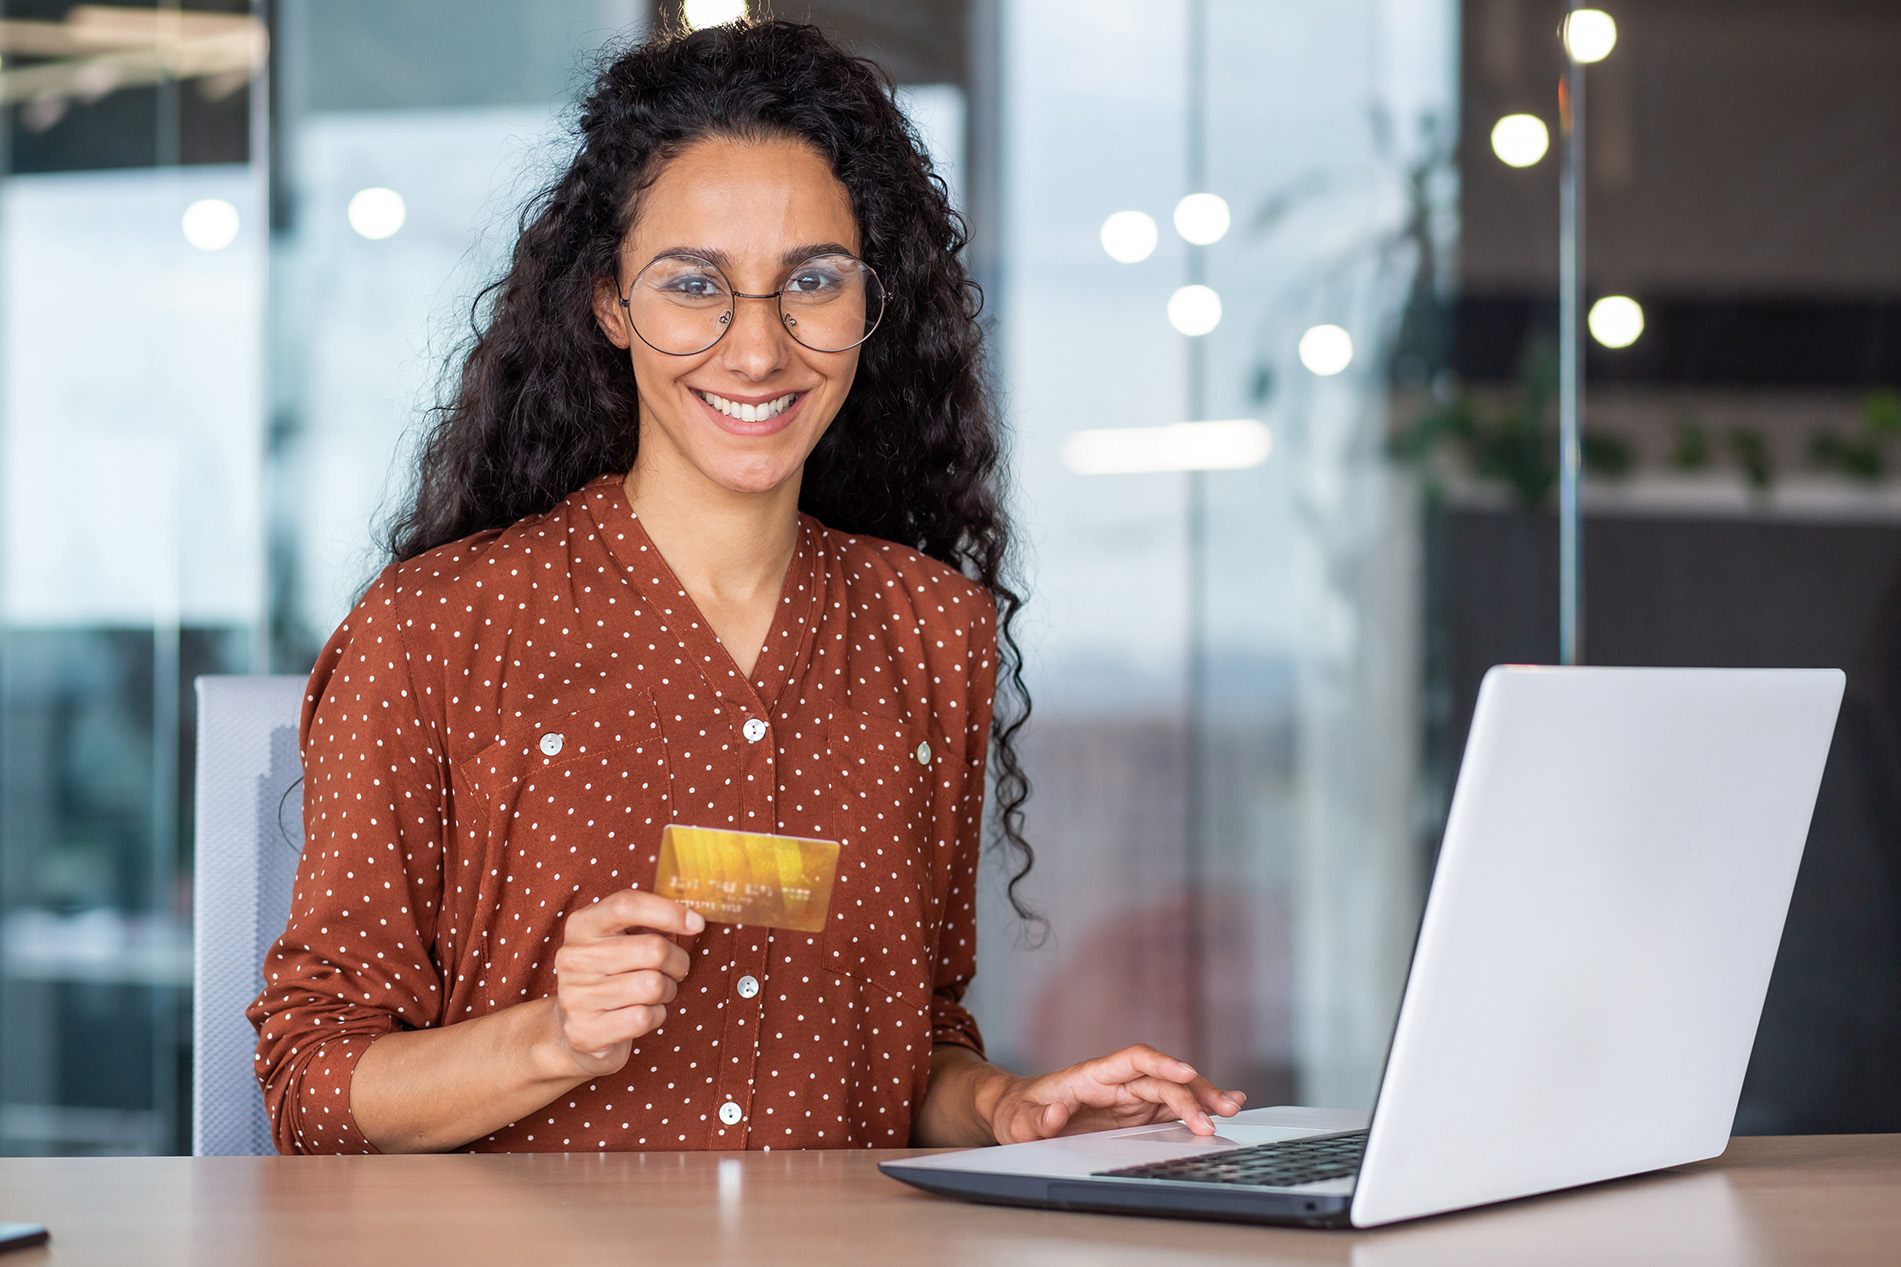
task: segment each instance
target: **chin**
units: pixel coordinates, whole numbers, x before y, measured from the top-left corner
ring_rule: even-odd
[[[777,463],[766,466],[750,463],[715,463],[704,466],[705,472],[715,483],[734,493],[757,495],[771,492],[799,474],[798,464],[785,465]]]

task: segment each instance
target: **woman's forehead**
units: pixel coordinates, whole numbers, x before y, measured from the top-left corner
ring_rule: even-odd
[[[635,253],[702,248],[717,251],[729,259],[774,267],[805,243],[841,243],[854,253],[860,249],[859,232],[847,192],[822,155],[801,142],[785,139],[747,140],[714,137],[694,144],[666,164],[651,185],[643,192],[629,244]]]

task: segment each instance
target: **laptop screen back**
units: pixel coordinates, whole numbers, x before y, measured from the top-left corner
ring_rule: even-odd
[[[1845,682],[1839,670],[1497,669],[1483,682],[1354,1198],[1353,1223],[1366,1226],[1536,1193],[1716,1156],[1726,1145]]]

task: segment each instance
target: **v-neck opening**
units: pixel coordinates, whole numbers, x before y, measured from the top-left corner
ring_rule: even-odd
[[[820,558],[816,521],[799,514],[797,546],[782,581],[775,610],[750,676],[741,671],[736,659],[646,531],[628,499],[621,476],[609,474],[598,478],[588,492],[589,506],[603,540],[627,580],[655,609],[656,617],[687,653],[713,693],[728,696],[738,694],[732,683],[744,684],[744,701],[768,713],[774,708],[802,659],[817,623],[816,607],[822,598],[819,577]],[[776,653],[775,645],[789,641],[792,654]],[[667,603],[684,604],[684,611],[671,611]]]

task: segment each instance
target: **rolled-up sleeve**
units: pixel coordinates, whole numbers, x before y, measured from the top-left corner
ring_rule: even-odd
[[[985,1048],[978,1024],[961,1001],[976,971],[976,910],[977,872],[983,836],[987,753],[993,709],[997,654],[994,611],[986,602],[980,618],[972,622],[967,650],[970,693],[965,736],[966,769],[957,823],[957,840],[938,943],[931,1018],[933,1044],[947,1043],[965,1046],[983,1056]]]
[[[256,1067],[278,1150],[283,1153],[375,1152],[357,1128],[350,1107],[350,1084],[357,1062],[375,1039],[394,1030],[434,1026],[441,1016],[443,982],[431,953],[442,896],[446,782],[439,701],[419,692],[400,630],[397,585],[386,572],[324,648],[310,682],[302,722],[305,838],[287,928],[264,959],[264,990],[246,1013],[259,1032]]]

